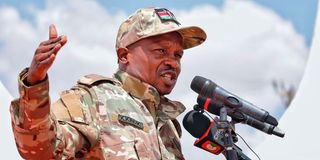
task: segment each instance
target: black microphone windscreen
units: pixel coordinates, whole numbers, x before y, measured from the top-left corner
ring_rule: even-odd
[[[269,114],[266,118],[266,122],[272,125],[277,126],[278,124],[278,123],[277,119],[273,117],[270,115]]]
[[[210,120],[209,118],[205,116],[201,113],[193,110],[189,112],[184,116],[183,123],[184,128],[194,137],[197,138],[199,138],[206,132],[210,125]]]
[[[195,76],[192,81],[190,86],[192,90],[196,92],[196,93],[200,93],[202,89],[202,88],[206,82],[207,80],[207,79],[200,76]]]
[[[213,82],[210,80],[200,76],[195,76],[191,83],[190,88],[191,86],[191,89],[200,95],[204,96],[209,97],[213,95],[214,95],[214,90],[216,89],[217,85]]]

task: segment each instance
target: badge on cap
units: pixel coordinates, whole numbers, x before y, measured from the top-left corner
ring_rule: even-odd
[[[176,23],[177,25],[181,25],[176,19],[173,13],[168,10],[169,9],[163,8],[159,8],[161,9],[155,9],[156,14],[157,14],[162,22],[168,21],[172,21]]]

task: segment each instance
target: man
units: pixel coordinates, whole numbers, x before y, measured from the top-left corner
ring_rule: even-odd
[[[10,108],[13,129],[18,150],[21,156],[26,159],[141,159],[184,159],[180,145],[181,127],[175,118],[186,108],[179,102],[170,100],[163,96],[170,93],[175,85],[181,69],[180,61],[183,55],[183,50],[199,45],[207,38],[205,33],[200,27],[180,27],[180,24],[169,10],[162,8],[144,8],[137,11],[121,24],[116,41],[116,48],[118,59],[119,69],[112,78],[92,74],[80,78],[77,84],[69,90],[63,92],[57,102],[50,104],[50,98],[48,94],[49,86],[47,71],[53,63],[59,50],[66,44],[67,40],[66,36],[58,36],[54,24],[49,27],[49,40],[42,42],[37,49],[30,67],[22,71],[19,76],[19,84],[20,98],[13,101]]]

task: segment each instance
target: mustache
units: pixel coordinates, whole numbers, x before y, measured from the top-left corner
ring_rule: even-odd
[[[160,68],[159,67],[159,71],[160,73],[167,72],[172,72],[170,73],[174,72],[176,75],[178,71],[176,71],[178,70],[174,68],[169,66],[164,66]]]
[[[170,71],[177,72],[178,69],[173,67],[169,65],[162,65],[159,69],[160,72],[165,71]]]
[[[179,74],[177,70],[178,69],[175,69],[171,67],[165,66],[167,67],[164,67],[160,69],[159,70],[160,75],[168,74],[172,75],[173,80],[174,79],[178,79],[177,78]]]

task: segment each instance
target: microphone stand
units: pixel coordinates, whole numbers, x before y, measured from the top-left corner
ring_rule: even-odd
[[[221,129],[223,133],[223,138],[222,138],[224,143],[224,147],[226,151],[225,155],[227,159],[228,160],[238,160],[237,154],[235,150],[233,148],[234,144],[232,136],[232,129],[230,125],[230,122],[228,122],[227,117],[227,109],[224,105],[220,110],[220,117],[218,122],[219,126],[219,129]]]
[[[227,119],[227,107],[223,106],[220,110],[220,117],[218,120],[218,126],[219,128],[222,132],[223,137],[222,138],[224,143],[225,153],[226,154],[224,154],[227,159],[228,160],[252,160],[244,154],[239,147],[234,144],[233,137],[235,136],[236,138],[236,135],[232,133],[232,124]]]

